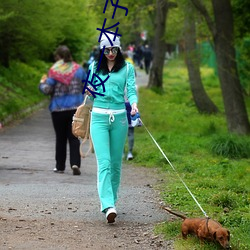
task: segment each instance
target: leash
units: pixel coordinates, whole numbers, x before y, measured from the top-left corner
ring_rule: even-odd
[[[191,196],[198,206],[205,216],[205,217],[209,218],[209,217],[203,209],[197,200],[188,187],[180,176],[175,168],[163,151],[150,132],[142,121],[141,118],[139,118],[141,122],[150,136],[153,141],[156,145],[164,157],[175,172],[187,190]]]

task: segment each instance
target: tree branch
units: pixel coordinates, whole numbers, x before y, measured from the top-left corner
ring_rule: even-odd
[[[214,38],[216,34],[216,27],[206,8],[204,4],[199,0],[190,0],[194,6],[201,14],[205,19],[209,29],[211,32],[213,36]]]

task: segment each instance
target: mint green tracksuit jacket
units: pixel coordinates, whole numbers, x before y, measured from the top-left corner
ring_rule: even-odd
[[[128,129],[128,124],[124,99],[124,93],[126,90],[127,97],[131,105],[138,102],[137,97],[134,66],[128,62],[124,67],[117,72],[110,72],[109,77],[104,84],[105,88],[105,93],[102,86],[98,86],[96,92],[104,94],[104,96],[97,95],[93,100],[93,107],[107,109],[107,114],[92,112],[91,117],[90,132],[94,147],[97,163],[97,187],[101,205],[101,211],[105,211],[108,207],[115,207],[118,196],[118,190],[120,185],[121,173],[122,157]],[[121,110],[124,109],[124,112],[110,115],[109,110]],[[104,75],[97,73],[100,78],[104,81],[108,75]],[[93,71],[93,64],[89,68],[91,71],[89,79],[92,78]]]

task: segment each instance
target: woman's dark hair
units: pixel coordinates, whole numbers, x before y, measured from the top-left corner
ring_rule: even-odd
[[[125,60],[119,48],[117,54],[116,58],[115,59],[115,64],[113,68],[113,72],[117,72],[118,71],[125,66]],[[109,71],[107,63],[107,59],[105,55],[104,54],[100,63],[99,72],[100,72],[105,75],[109,73]],[[101,57],[102,51],[101,49],[96,62],[96,68],[99,63]]]
[[[73,59],[71,55],[71,53],[68,47],[64,45],[62,45],[58,47],[54,53],[55,60],[59,58],[64,60],[64,62],[69,62],[73,61]]]

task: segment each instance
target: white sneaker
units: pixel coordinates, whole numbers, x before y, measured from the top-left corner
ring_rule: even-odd
[[[116,209],[111,207],[112,208],[108,208],[106,212],[106,216],[108,223],[114,223],[115,221],[116,215],[117,217],[117,213]]]
[[[73,165],[72,167],[73,173],[73,175],[81,175],[81,173],[80,169],[77,165]]]
[[[65,172],[61,170],[57,170],[57,168],[55,168],[52,170],[56,173],[63,173]]]
[[[127,160],[132,160],[133,158],[133,154],[130,152],[128,152],[127,156]]]

